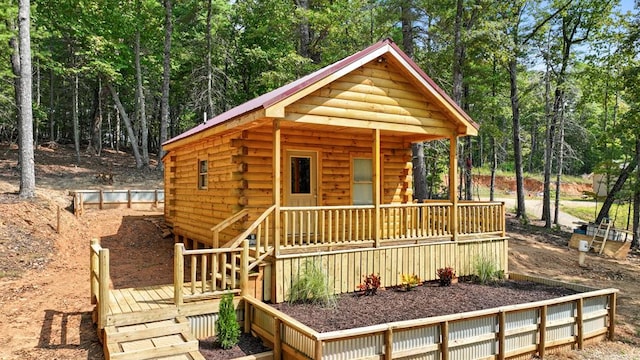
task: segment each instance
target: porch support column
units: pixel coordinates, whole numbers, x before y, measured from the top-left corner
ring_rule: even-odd
[[[452,240],[455,241],[458,239],[458,199],[456,190],[457,178],[457,137],[455,134],[450,137],[449,182],[449,191],[450,201],[452,204],[452,209],[450,219],[449,228],[452,235]]]
[[[375,207],[374,211],[373,226],[373,231],[375,244],[375,248],[380,246],[380,207],[381,201],[380,197],[381,189],[381,181],[380,177],[381,173],[381,161],[380,138],[380,129],[374,129],[373,132],[372,164],[373,178],[372,191],[373,189],[373,202]]]
[[[281,139],[280,120],[274,118],[273,123],[273,157],[272,161],[273,165],[273,183],[272,187],[273,191],[273,204],[275,205],[274,216],[274,236],[275,256],[277,257],[280,253],[281,233],[280,226],[281,186]]]

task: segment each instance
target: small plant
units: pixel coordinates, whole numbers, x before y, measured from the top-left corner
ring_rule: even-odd
[[[226,349],[230,349],[239,342],[240,334],[241,334],[240,327],[237,321],[236,312],[233,303],[233,294],[224,294],[220,303],[218,318],[215,323],[215,328],[218,342],[221,348]]]
[[[380,276],[373,273],[365,276],[363,282],[358,286],[358,290],[362,291],[362,295],[368,296],[369,295],[375,295],[377,291],[381,284]]]
[[[420,278],[415,274],[402,274],[401,279],[400,289],[404,291],[409,291],[415,288],[420,282]]]
[[[439,285],[442,286],[450,286],[453,279],[456,277],[454,269],[451,267],[443,267],[445,268],[441,268],[437,269],[436,274],[439,279]]]
[[[318,263],[307,260],[301,268],[301,271],[295,279],[289,291],[289,295],[288,302],[293,303],[307,303],[318,304],[327,307],[335,307],[336,303],[335,297],[329,286],[328,278]]]
[[[504,272],[499,270],[498,269],[496,263],[491,259],[483,257],[477,257],[474,262],[475,276],[478,283],[485,284],[504,278]]]

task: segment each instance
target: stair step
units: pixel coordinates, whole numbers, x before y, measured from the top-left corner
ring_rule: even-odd
[[[191,334],[188,321],[184,317],[173,319],[118,327],[114,326],[105,328],[105,358],[116,360],[151,359],[203,359],[198,352],[199,341]]]

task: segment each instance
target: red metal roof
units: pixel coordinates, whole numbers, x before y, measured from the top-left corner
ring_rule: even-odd
[[[386,46],[391,46],[407,64],[413,68],[421,77],[468,121],[477,129],[478,125],[473,120],[412,60],[390,39],[385,39],[374,44],[363,50],[341,60],[316,71],[297,80],[246,102],[225,112],[220,114],[209,120],[163,143],[163,145],[166,145],[201,132],[242,115],[261,109],[265,109],[272,105],[329,76],[357,61]]]

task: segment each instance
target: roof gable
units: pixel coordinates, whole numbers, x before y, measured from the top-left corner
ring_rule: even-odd
[[[462,130],[457,132],[462,135],[477,135],[478,125],[441,89],[403,52],[389,39],[385,39],[361,51],[279,88],[253,99],[227,111],[165,142],[163,146],[168,145],[219,126],[230,121],[254,112],[259,111],[258,117],[281,118],[285,117],[285,107],[293,103],[373,61],[377,61],[383,56],[388,57],[409,79],[416,87],[420,88],[426,96],[431,98],[442,107],[450,119],[456,123]],[[235,125],[229,124],[230,128]]]

